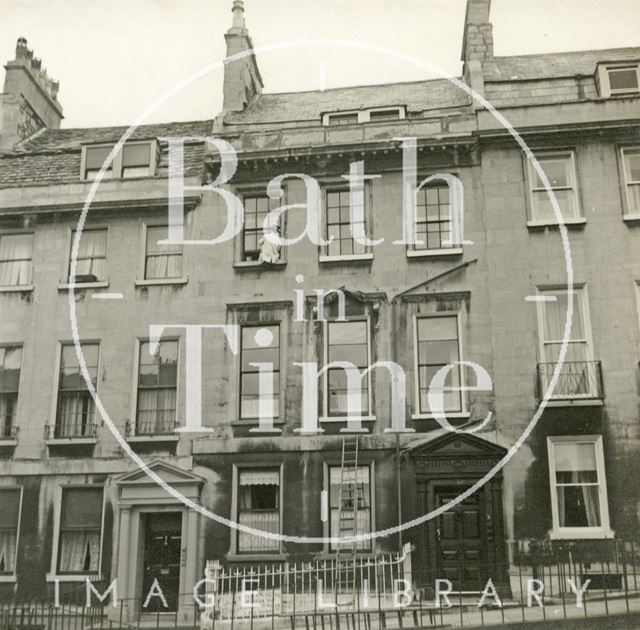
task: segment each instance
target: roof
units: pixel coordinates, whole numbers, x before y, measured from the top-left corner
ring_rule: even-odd
[[[0,188],[14,187],[36,183],[40,184],[77,182],[80,178],[81,148],[83,144],[116,143],[130,127],[112,127],[64,129],[44,129],[18,145],[14,150],[0,155]],[[214,120],[205,121],[177,122],[147,125],[141,125],[134,130],[131,139],[150,139],[166,137],[211,136]],[[185,176],[195,175],[202,172],[204,160],[204,146],[187,146],[184,152]],[[167,161],[166,150],[160,154],[156,175],[160,177],[167,177]]]
[[[426,110],[459,107],[469,104],[469,96],[447,79],[434,79],[422,81],[337,88],[318,91],[260,94],[245,111],[229,113],[225,118],[225,124],[254,124],[284,122],[320,121],[322,114],[340,111],[357,110],[379,107],[406,106],[408,112],[421,112]]]
[[[622,48],[556,53],[501,57],[495,57],[491,60],[485,61],[483,65],[485,81],[531,80],[565,77],[572,77],[578,75],[592,75],[595,71],[597,63],[605,62],[640,60],[640,47],[632,48]]]
[[[14,152],[21,153],[29,153],[45,151],[70,150],[79,149],[83,144],[116,143],[129,128],[129,126],[119,126],[117,127],[74,128],[66,129],[45,129],[18,145]],[[138,126],[133,132],[129,139],[148,139],[164,137],[206,136],[212,134],[213,120],[177,122],[143,125]]]

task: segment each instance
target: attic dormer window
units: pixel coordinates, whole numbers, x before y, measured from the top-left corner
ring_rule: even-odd
[[[126,142],[103,173],[103,179],[147,177],[155,175],[156,157],[156,141],[147,141],[143,142]],[[94,145],[83,147],[81,177],[86,180],[93,181],[97,176],[114,145]]]
[[[617,64],[600,64],[596,75],[599,86],[600,96],[605,98],[615,96],[632,96],[640,94],[640,64],[635,63]]]
[[[383,122],[405,119],[406,112],[405,105],[404,106],[392,107],[372,108],[355,111],[345,111],[333,113],[323,113],[322,120],[324,126],[341,126],[364,123]]]
[[[327,124],[330,126],[341,126],[353,124],[358,124],[358,114],[356,111],[355,113],[337,114],[332,114],[327,117]]]

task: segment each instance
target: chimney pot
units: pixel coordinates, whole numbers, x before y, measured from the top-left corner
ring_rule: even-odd
[[[244,29],[245,28],[244,13],[244,7],[243,0],[234,0],[232,9],[233,17],[232,27]]]

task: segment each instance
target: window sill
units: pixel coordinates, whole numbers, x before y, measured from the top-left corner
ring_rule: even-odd
[[[146,286],[174,285],[183,285],[188,283],[188,277],[182,277],[180,278],[152,279],[139,279],[135,281],[135,286],[139,287]]]
[[[66,574],[62,575],[50,573],[46,574],[46,582],[84,582],[88,579],[91,583],[98,582],[104,580],[104,577],[102,575],[80,574]]]
[[[14,583],[18,580],[16,575],[0,575],[0,583]]]
[[[251,271],[273,269],[285,269],[287,262],[286,260],[281,260],[275,263],[268,263],[257,261],[239,261],[234,263],[233,267],[239,271]]]
[[[469,419],[471,416],[470,412],[446,412],[445,410],[444,414],[446,419]],[[421,413],[417,414],[411,414],[411,420],[416,420],[437,419],[435,415],[431,413]]]
[[[551,530],[548,533],[550,540],[569,540],[614,538],[616,533],[611,529],[599,528],[565,528],[567,529]]]
[[[449,248],[447,249],[421,250],[407,250],[406,254],[408,258],[437,257],[442,256],[458,256],[463,254],[463,248]]]
[[[12,446],[16,446],[18,444],[18,440],[15,438],[6,438],[2,437],[4,438],[0,438],[0,447]]]
[[[327,264],[336,263],[347,263],[368,262],[373,260],[373,253],[371,252],[369,253],[353,255],[339,255],[335,256],[331,255],[319,255],[319,262]]]
[[[623,215],[623,221],[628,224],[640,224],[640,212],[634,212]]]
[[[546,228],[558,228],[561,224],[555,220],[538,221],[534,220],[527,220],[527,228],[535,229]],[[565,219],[562,224],[569,228],[574,227],[580,227],[586,225],[587,220],[584,216],[579,218],[569,219]]]
[[[180,438],[179,434],[168,434],[156,435],[150,434],[152,435],[137,435],[127,436],[125,441],[134,443],[145,442],[178,442]]]
[[[15,286],[0,286],[0,293],[7,292],[31,292],[35,289],[33,285],[17,285]]]
[[[109,281],[96,281],[98,282],[78,283],[58,283],[58,291],[69,291],[72,287],[74,291],[85,289],[104,288],[109,288]]]
[[[582,407],[587,406],[599,407],[604,405],[604,401],[602,399],[594,398],[588,398],[586,399],[580,398],[574,399],[551,399],[547,401],[546,406],[549,407],[567,407],[578,406]]]
[[[45,445],[49,446],[72,445],[92,445],[97,444],[97,438],[73,437],[68,437],[64,438],[50,438],[45,440]]]

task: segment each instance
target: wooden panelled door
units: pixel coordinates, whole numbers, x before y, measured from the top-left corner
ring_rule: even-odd
[[[450,580],[454,591],[475,591],[482,590],[484,584],[483,579],[487,571],[486,562],[486,542],[483,534],[484,512],[483,492],[479,491],[447,510],[438,517],[436,525],[436,553],[437,577]],[[435,487],[434,492],[435,505],[439,507],[448,503],[461,494],[465,488],[458,487]]]
[[[144,556],[141,609],[141,613],[175,612],[178,606],[182,532],[182,513],[149,513],[144,516]],[[166,608],[160,596],[153,595],[149,600],[147,607],[143,608],[144,603],[156,579],[166,602]],[[159,592],[157,586],[153,590],[154,594]]]

